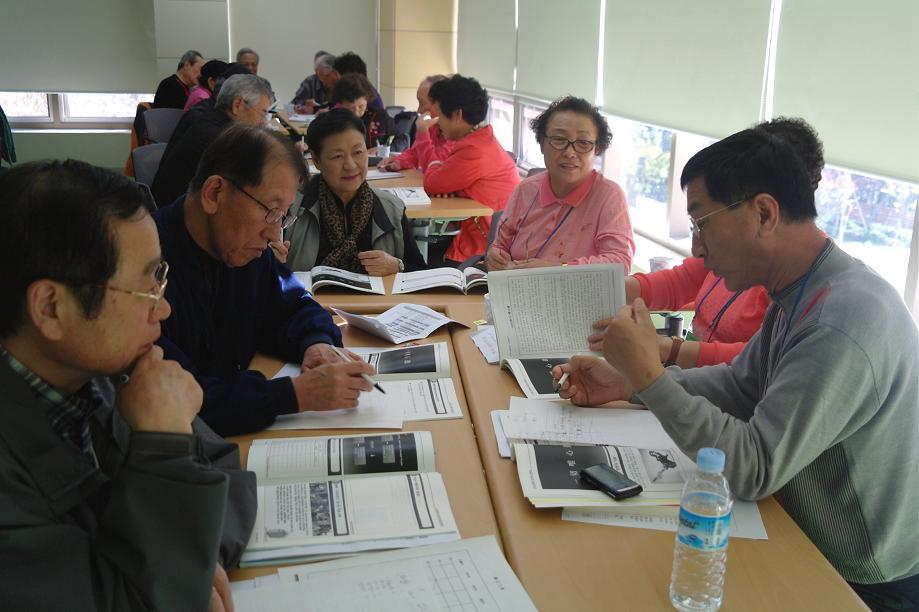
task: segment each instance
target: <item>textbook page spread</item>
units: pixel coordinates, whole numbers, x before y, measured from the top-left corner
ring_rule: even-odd
[[[665,505],[678,505],[685,482],[696,469],[694,462],[675,448],[638,449],[633,447],[592,445],[588,446],[516,444],[514,449],[518,474],[524,494],[535,507],[607,507]],[[598,464],[608,465],[642,486],[642,494],[617,501],[580,479],[580,470]]]
[[[501,360],[515,358],[569,357],[576,353],[590,351],[587,338],[593,331],[592,326],[595,321],[614,315],[625,303],[623,265],[616,263],[498,271],[489,274],[489,290]]]
[[[437,342],[429,344],[399,347],[390,349],[375,347],[347,347],[350,351],[359,355],[376,369],[376,373],[373,378],[378,381],[420,379],[449,378],[451,374],[449,352],[446,342]]]
[[[317,554],[334,554],[335,545],[371,540],[378,541],[381,548],[393,548],[392,542],[414,537],[458,533],[442,478],[438,473],[388,474],[356,479],[319,480],[257,486],[258,509],[254,528],[240,565],[284,559],[292,555],[301,557],[315,546]]]
[[[385,288],[381,277],[371,276],[364,274],[360,274],[328,266],[315,266],[309,271],[302,271],[294,272],[294,276],[308,289],[313,293],[323,286],[331,286],[340,287],[366,293],[385,295]]]
[[[350,325],[396,344],[425,338],[442,326],[451,323],[465,325],[447,317],[423,305],[405,303],[401,303],[376,316],[371,316],[354,314],[332,307],[332,311],[343,319]]]
[[[378,474],[424,472],[435,472],[435,458],[432,438],[429,431],[418,431],[387,434],[262,439],[253,441],[249,451],[246,469],[255,473],[259,485],[292,483],[299,481],[332,478],[356,478],[371,477]]]
[[[400,199],[406,207],[410,206],[429,205],[433,202],[422,187],[396,187],[394,188],[379,188],[379,190],[388,192]]]
[[[447,267],[411,272],[398,273],[393,282],[392,295],[401,294],[441,287],[453,289],[466,294],[472,289],[480,287],[487,288],[487,273],[470,265],[462,271],[451,267]]]
[[[503,556],[493,535],[403,550],[377,553],[347,559],[282,568],[268,580],[243,587],[231,582],[237,612],[281,612],[305,610],[322,610],[326,612],[351,612],[355,610],[376,610],[433,611],[472,610],[479,612],[535,612],[535,607]]]
[[[552,370],[555,366],[569,362],[569,357],[546,357],[544,358],[514,359],[506,359],[501,362],[501,366],[510,371],[527,398],[536,399],[560,399],[559,395],[555,388],[555,382],[552,376]]]

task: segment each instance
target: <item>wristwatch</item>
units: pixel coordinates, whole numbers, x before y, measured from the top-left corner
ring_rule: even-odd
[[[672,344],[670,352],[664,365],[665,367],[670,366],[676,365],[676,361],[681,347],[684,341],[683,338],[672,336]]]
[[[403,260],[399,259],[397,259],[398,265],[398,271],[400,272],[404,272],[404,264]]]

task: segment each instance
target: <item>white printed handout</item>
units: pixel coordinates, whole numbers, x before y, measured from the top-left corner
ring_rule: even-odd
[[[405,175],[403,173],[395,171],[384,171],[376,168],[372,168],[367,171],[366,180],[368,181],[399,178]]]
[[[253,587],[239,588],[233,583],[234,602],[238,612],[278,612],[313,610],[328,612],[350,612],[356,610],[396,610],[412,612],[426,612],[464,610],[480,612],[528,612],[536,610],[527,594],[502,555],[493,535],[404,550],[363,555],[359,557],[306,565],[281,568],[274,579]]]
[[[444,325],[458,322],[435,311],[425,306],[415,304],[401,303],[374,317],[349,313],[333,307],[332,311],[343,319],[350,325],[396,344],[425,338]]]
[[[406,346],[394,348],[364,347],[347,347],[350,351],[360,356],[374,367],[376,372],[373,378],[378,381],[447,378],[451,375],[450,367],[449,350],[445,341],[436,343]]]

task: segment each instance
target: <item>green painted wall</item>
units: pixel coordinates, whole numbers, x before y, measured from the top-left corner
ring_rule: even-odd
[[[95,165],[123,171],[130,149],[130,133],[126,130],[114,130],[58,131],[54,130],[32,131],[14,131],[13,135],[17,156],[17,163],[50,158],[62,159],[67,158],[79,159]]]

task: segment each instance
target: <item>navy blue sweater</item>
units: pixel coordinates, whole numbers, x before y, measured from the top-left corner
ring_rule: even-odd
[[[210,257],[192,239],[185,226],[183,196],[170,206],[158,210],[153,214],[159,231],[163,258],[171,265],[166,297],[172,307],[172,314],[162,325],[162,336],[158,342],[168,359],[174,359],[194,375],[204,392],[204,401],[200,416],[220,435],[236,435],[260,430],[270,425],[277,415],[298,412],[298,405],[290,378],[268,380],[261,374],[247,368],[256,351],[279,357],[286,361],[300,363],[306,348],[315,343],[342,345],[340,332],[329,315],[267,248],[262,255],[245,266],[232,268]]]

